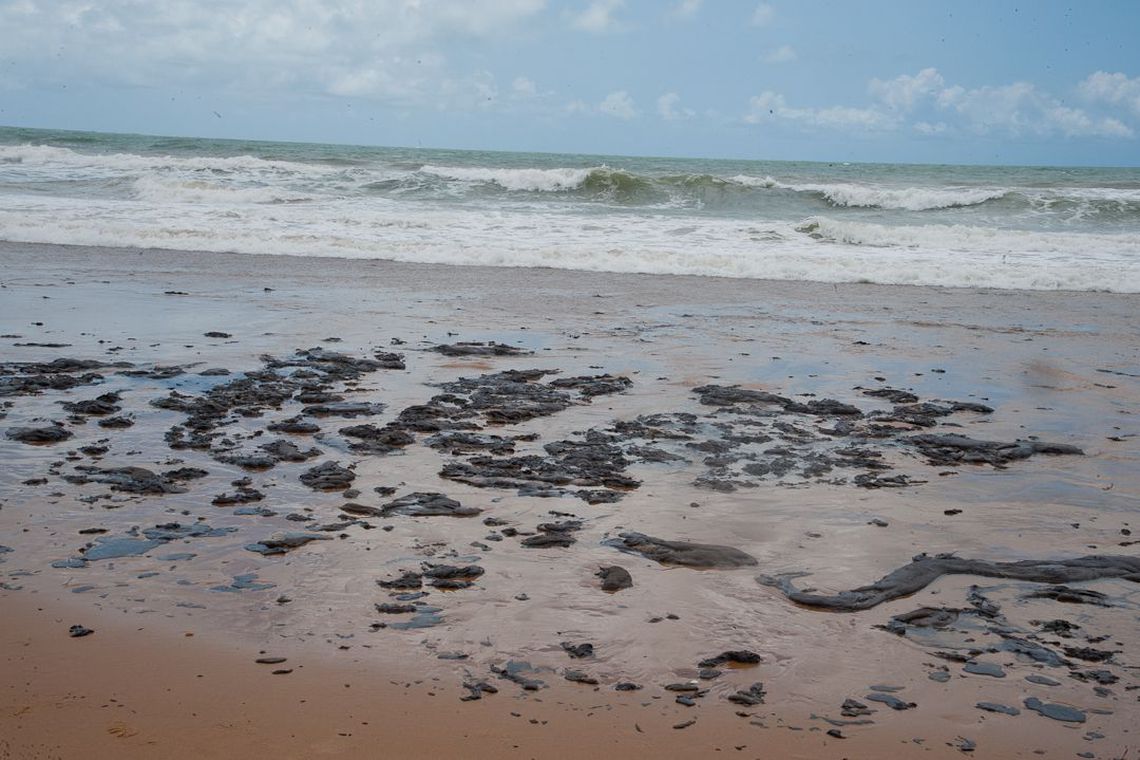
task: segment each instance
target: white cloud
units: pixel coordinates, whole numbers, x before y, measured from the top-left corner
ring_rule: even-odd
[[[544,9],[546,0],[370,0],[366,2],[333,2],[326,0],[159,0],[101,0],[97,2],[38,2],[34,0],[0,0],[0,46],[6,61],[19,61],[29,87],[87,78],[106,83],[174,88],[187,84],[262,94],[267,87],[286,87],[298,93],[323,93],[423,103],[433,102],[448,75],[446,57],[438,52],[462,41],[490,39],[507,35]]]
[[[751,98],[744,122],[754,124],[784,122],[828,129],[841,129],[865,132],[895,131],[905,124],[901,114],[924,116],[910,126],[914,131],[927,136],[963,130],[977,134],[999,133],[1011,136],[1129,138],[1134,136],[1134,129],[1119,118],[1094,114],[1066,105],[1057,98],[1026,82],[968,88],[958,85],[947,86],[943,76],[935,68],[926,68],[914,75],[902,75],[890,80],[872,79],[867,89],[879,102],[865,107],[837,106],[821,107],[797,107],[789,105],[782,94],[767,91]],[[1131,103],[1134,86],[1140,87],[1140,81],[1112,75],[1092,75],[1080,87],[1087,97],[1115,103]]]
[[[772,21],[775,15],[775,9],[771,4],[764,2],[760,2],[752,13],[751,20],[752,25],[759,26],[766,26]]]
[[[893,129],[897,126],[897,119],[874,108],[858,108],[842,106],[833,106],[825,108],[797,108],[788,105],[783,94],[766,91],[750,99],[750,108],[744,119],[745,123],[755,124],[770,123],[780,121],[794,122],[815,127],[853,129],[868,131],[881,131]]]
[[[946,121],[950,116],[959,128],[978,134],[1001,133],[1013,136],[1132,137],[1134,130],[1121,119],[1112,116],[1091,114],[1082,109],[1069,106],[1053,95],[1028,82],[967,88],[960,85],[947,85],[943,76],[935,68],[926,68],[913,75],[902,75],[889,80],[872,79],[868,91],[892,112],[939,116],[937,124],[932,120],[919,120],[913,128],[923,134],[942,133],[955,127]],[[1123,75],[1095,72],[1078,85],[1078,90],[1090,101],[1126,105],[1140,110],[1140,78],[1132,80]]]
[[[920,134],[931,136],[943,134],[948,131],[948,126],[943,122],[932,123],[923,121],[913,123],[913,129]]]
[[[1101,120],[1101,130],[1104,135],[1109,136],[1115,136],[1131,138],[1135,135],[1135,131],[1128,125],[1118,119],[1111,117]]]
[[[916,76],[901,75],[892,80],[885,81],[873,78],[869,85],[869,91],[888,106],[905,112],[912,109],[919,98],[942,89],[945,83],[942,76],[934,67],[921,70]]]
[[[1132,137],[1134,130],[1116,118],[1091,116],[1082,110],[1063,105],[1056,97],[1038,90],[1032,83],[1016,82],[1008,85],[986,86],[969,89],[959,86],[947,87],[936,94],[935,101],[939,107],[957,114],[965,127],[978,134],[1001,132],[1014,136],[1032,135],[1047,136],[1058,133],[1067,137]]]
[[[1028,81],[972,88],[946,84],[945,77],[934,68],[925,68],[916,74],[903,74],[888,80],[873,79],[868,84],[868,90],[876,101],[865,107],[842,106],[812,107],[792,107],[780,92],[765,91],[750,99],[744,122],[751,124],[784,122],[830,129],[870,132],[895,131],[904,126],[904,114],[912,117],[911,129],[926,136],[942,134],[1004,134],[1011,137],[1134,138],[1135,130],[1119,116],[1093,113],[1066,104]],[[1133,80],[1124,75],[1098,72],[1086,78],[1077,89],[1089,100],[1133,108],[1140,97],[1140,79]]]
[[[784,45],[768,52],[764,57],[765,62],[774,64],[795,61],[797,58],[797,54],[793,47],[789,45]]]
[[[598,110],[602,113],[607,114],[623,120],[628,120],[637,116],[637,112],[633,100],[625,90],[611,92],[599,105]]]
[[[618,23],[613,14],[624,5],[624,0],[593,0],[579,13],[571,15],[571,22],[574,27],[592,33],[603,33],[613,30]]]
[[[563,109],[567,114],[601,114],[624,120],[629,120],[636,118],[639,114],[634,101],[627,91],[623,90],[612,91],[601,101],[594,106],[580,99],[576,99],[566,103]]]
[[[523,97],[534,97],[537,93],[537,89],[534,81],[526,77],[520,76],[514,79],[512,83],[512,90],[516,96]]]
[[[328,90],[331,94],[349,97],[356,97],[365,96],[378,91],[393,92],[398,88],[398,84],[386,70],[368,67],[341,72],[333,75],[329,78],[327,85]]]
[[[1140,77],[1130,78],[1121,72],[1111,73],[1101,71],[1096,71],[1079,84],[1078,89],[1081,94],[1090,101],[1124,105],[1140,115]]]
[[[486,110],[495,105],[499,95],[498,87],[493,75],[486,71],[477,71],[469,75],[461,77],[446,77],[438,84],[438,94],[444,97],[436,102],[436,108],[442,111],[457,109],[471,109]]]
[[[786,102],[784,96],[770,91],[765,91],[759,95],[751,97],[749,102],[750,106],[749,112],[743,119],[748,123],[759,123],[780,118],[777,112],[786,109]]]
[[[866,131],[874,131],[889,130],[897,127],[897,122],[891,117],[871,108],[858,108],[838,106],[833,106],[826,108],[812,110],[808,108],[805,118],[808,122],[816,125],[833,128],[854,128]]]
[[[472,96],[476,98],[476,103],[481,107],[486,107],[487,102],[494,101],[498,96],[498,90],[494,76],[489,72],[481,71],[475,73],[470,79],[470,84]]]
[[[697,114],[693,109],[687,108],[678,108],[680,101],[680,96],[674,92],[670,92],[662,95],[657,99],[657,110],[662,119],[669,121],[693,118]]]
[[[703,0],[679,0],[668,10],[668,17],[676,19],[687,19],[696,15],[703,4]]]
[[[1048,108],[1045,113],[1047,123],[1067,136],[1131,137],[1133,133],[1131,129],[1116,118],[1108,118],[1096,119],[1087,115],[1084,111],[1060,105],[1055,105]]]

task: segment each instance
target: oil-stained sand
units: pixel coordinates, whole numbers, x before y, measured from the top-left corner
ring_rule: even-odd
[[[822,597],[875,582],[925,552],[994,563],[1138,556],[1130,535],[1137,502],[1135,297],[778,283],[7,245],[3,250],[4,430],[41,430],[0,440],[0,546],[5,662],[0,720],[10,756],[149,756],[222,756],[266,750],[284,757],[341,756],[571,756],[587,751],[702,757],[716,748],[743,756],[1040,756],[1120,757],[1133,743],[1137,584],[1125,573],[1088,580],[942,576],[911,595],[847,614],[799,607],[757,575]],[[623,568],[632,585],[607,588],[598,570]],[[760,662],[716,661],[725,652],[751,652]],[[69,637],[72,624],[95,633]]]

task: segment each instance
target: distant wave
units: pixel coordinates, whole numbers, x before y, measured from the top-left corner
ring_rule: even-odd
[[[94,168],[115,171],[141,172],[177,170],[222,173],[324,174],[340,171],[335,167],[312,163],[264,159],[249,155],[227,156],[174,156],[163,154],[150,155],[129,153],[86,153],[60,147],[41,145],[0,145],[0,164],[18,164],[46,169],[71,169]]]
[[[391,163],[317,154],[306,160],[290,160],[279,155],[192,156],[139,153],[89,153],[52,145],[0,145],[0,165],[76,179],[102,178],[118,175],[141,180],[151,177],[198,180],[203,177],[231,179],[237,187],[289,182],[290,190],[263,202],[302,200],[311,195],[352,193],[454,198],[460,200],[499,193],[523,194],[633,206],[767,211],[775,202],[795,215],[797,204],[804,215],[817,213],[824,207],[923,213],[985,206],[999,213],[1051,214],[1061,221],[1106,220],[1122,223],[1140,219],[1140,187],[908,186],[839,181],[817,182],[741,174],[726,176],[708,173],[643,173],[604,164],[586,167],[524,167],[454,166],[398,160]],[[211,188],[182,187],[181,198],[190,202],[199,190],[208,197]],[[252,202],[257,193],[233,192],[236,202]],[[141,196],[159,190],[142,188]]]

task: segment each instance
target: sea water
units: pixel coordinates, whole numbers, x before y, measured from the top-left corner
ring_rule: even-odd
[[[1140,169],[818,163],[463,151],[184,138],[0,128],[0,240],[30,242],[482,265],[840,282],[1140,292]]]

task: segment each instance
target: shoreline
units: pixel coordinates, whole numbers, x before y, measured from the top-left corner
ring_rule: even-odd
[[[1075,611],[1051,602],[1025,602],[1019,585],[955,576],[880,609],[848,614],[798,608],[754,579],[755,574],[813,571],[811,583],[830,591],[870,582],[925,551],[1004,560],[1119,553],[1140,489],[1132,440],[1140,330],[1134,323],[1136,295],[770,281],[239,255],[0,244],[3,286],[0,327],[10,346],[10,363],[109,356],[142,367],[185,365],[179,377],[129,379],[107,372],[105,384],[16,398],[0,426],[11,428],[112,387],[121,391],[137,423],[121,433],[73,423],[75,441],[44,448],[0,440],[11,466],[0,477],[0,542],[15,550],[0,556],[0,578],[24,590],[0,590],[0,606],[21,611],[5,635],[10,677],[4,681],[0,734],[22,741],[0,755],[55,741],[64,754],[95,738],[107,757],[147,756],[149,740],[184,753],[273,747],[281,756],[356,755],[386,736],[401,756],[500,756],[513,741],[520,756],[559,757],[587,750],[697,757],[714,747],[748,756],[959,756],[956,736],[978,742],[978,755],[1064,757],[1091,747],[1104,757],[1134,744],[1128,735],[1130,665],[1110,696],[1094,696],[1088,684],[1064,678],[1055,699],[1113,710],[1083,725],[1109,737],[1094,745],[1063,725],[1024,711],[1016,718],[979,713],[975,700],[1020,703],[1029,666],[1012,656],[998,657],[1013,678],[954,675],[948,686],[933,680],[930,647],[874,628],[918,605],[958,605],[978,582],[1003,603],[1012,625]],[[877,378],[923,397],[989,404],[992,416],[951,418],[967,433],[1006,441],[1031,435],[1082,447],[1084,457],[1034,457],[1002,469],[960,466],[952,477],[888,445],[882,452],[914,485],[871,490],[795,476],[790,483],[761,479],[728,490],[700,488],[700,454],[689,465],[637,462],[627,468],[642,484],[612,504],[589,505],[574,497],[538,498],[439,478],[442,456],[418,442],[393,455],[357,455],[328,432],[353,421],[323,420],[315,444],[327,452],[321,460],[254,472],[165,446],[163,432],[182,417],[146,404],[171,392],[200,394],[218,381],[195,374],[215,365],[240,374],[310,345],[364,358],[380,352],[403,352],[408,369],[370,374],[342,390],[387,405],[377,423],[440,392],[433,384],[511,369],[561,369],[555,378],[604,373],[631,378],[632,386],[530,422],[487,428],[488,433],[541,435],[539,445],[653,413],[709,414],[692,389],[709,383],[886,408],[859,391]],[[328,520],[345,500],[299,486],[296,474],[325,459],[355,461],[367,505],[372,485],[443,493],[485,510],[477,519],[388,517],[384,531],[345,527],[346,539],[316,542],[276,559],[252,554],[243,545],[286,525],[276,517],[235,515],[208,500],[248,475],[274,510],[309,508]],[[85,541],[75,530],[93,523],[112,532],[178,519],[181,510],[238,533],[186,542],[198,559],[164,565],[136,556],[71,570],[47,567]],[[440,594],[446,622],[420,631],[367,630],[384,592],[374,583],[422,561],[472,562],[488,568],[476,588]],[[176,458],[212,471],[185,494],[81,502],[107,489],[66,483],[76,464],[156,466]],[[623,530],[739,547],[760,564],[741,571],[670,569],[604,545]],[[1119,643],[1125,665],[1135,647],[1136,592],[1120,579],[1081,584],[1107,594],[1114,607],[1079,609],[1080,624]],[[879,709],[873,726],[843,728],[844,740],[825,736],[832,724],[812,719],[884,682],[897,683],[919,708],[900,713]],[[585,521],[573,547],[527,550],[508,540],[483,546],[486,514],[529,531],[555,509]],[[698,707],[679,706],[661,684],[696,677],[696,659],[736,647],[758,650],[760,666],[724,672]],[[507,681],[475,703],[459,702],[464,667],[478,680],[510,658],[530,659],[550,687],[532,698]],[[203,722],[170,714],[155,685],[131,684],[120,668],[134,657],[163,684],[182,684],[211,723],[199,746],[183,746]],[[460,341],[494,341],[535,351],[523,356],[448,358],[431,348]],[[63,451],[109,437],[111,452],[50,467],[49,486],[23,486]],[[769,694],[752,718],[739,718],[723,697],[760,680]],[[630,568],[635,590],[604,595],[592,571],[610,562]],[[262,649],[311,666],[282,676],[260,675],[251,663]],[[277,586],[270,590],[211,594],[211,586],[248,571]],[[331,719],[353,704],[369,707],[369,726],[330,732]],[[558,646],[562,639],[595,641],[598,659],[574,663]],[[104,698],[110,684],[134,720],[82,706]],[[563,682],[561,671],[580,666],[603,681],[598,688]],[[832,445],[785,431],[806,461]],[[199,672],[233,698],[212,701],[194,685]],[[302,710],[258,698],[271,692],[309,700]],[[627,699],[611,688],[624,677],[646,686]],[[264,423],[251,416],[228,430],[251,435]],[[67,639],[72,622],[96,628],[95,636]],[[248,721],[239,738],[231,729],[236,701]],[[470,733],[425,738],[443,723]],[[452,650],[468,654],[462,666],[434,656]],[[366,677],[344,691],[340,672]],[[163,656],[189,647],[194,651],[172,664]],[[151,640],[133,626],[170,632]],[[100,674],[89,684],[73,682],[82,671]],[[207,331],[228,331],[232,337],[202,340]],[[810,418],[778,419],[807,430]],[[73,596],[75,583],[98,587]]]
[[[332,255],[277,254],[228,251],[189,250],[161,247],[112,246],[65,243],[47,243],[0,240],[0,257],[24,251],[41,251],[66,260],[68,265],[89,266],[93,256],[114,257],[124,256],[163,257],[179,256],[204,257],[214,263],[236,257],[240,260],[277,262],[299,261],[295,276],[314,276],[308,270],[319,262],[346,269],[378,267],[396,270],[402,283],[415,275],[417,269],[476,271],[484,283],[494,274],[534,272],[538,281],[564,278],[582,278],[584,283],[574,283],[573,287],[581,287],[591,278],[600,278],[599,283],[609,278],[675,281],[677,285],[709,283],[731,290],[734,283],[739,285],[753,283],[765,289],[796,289],[810,292],[835,291],[841,288],[867,291],[876,289],[929,291],[973,295],[1016,295],[1030,297],[1054,295],[1069,298],[1080,298],[1086,296],[1132,299],[1140,298],[1140,293],[1096,290],[1008,288],[993,286],[894,283],[880,283],[868,281],[836,282],[805,279],[778,279],[708,274],[631,272],[564,268],[545,266],[507,266],[454,262],[417,262],[383,258],[360,258]],[[159,265],[147,260],[150,271],[194,272],[193,261],[169,261]],[[274,275],[254,267],[241,267],[242,274],[269,277]],[[729,295],[724,291],[718,291],[719,296]]]

